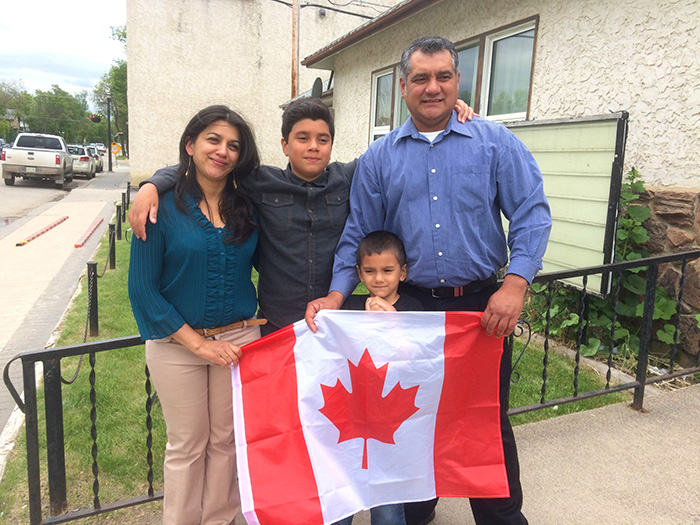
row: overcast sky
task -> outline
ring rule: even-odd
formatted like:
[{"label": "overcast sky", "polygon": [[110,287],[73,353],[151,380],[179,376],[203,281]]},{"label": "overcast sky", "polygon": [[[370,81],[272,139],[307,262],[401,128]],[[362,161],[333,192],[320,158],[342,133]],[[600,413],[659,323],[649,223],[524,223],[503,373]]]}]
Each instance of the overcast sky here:
[{"label": "overcast sky", "polygon": [[0,13],[0,80],[21,80],[27,91],[33,94],[37,89],[46,91],[51,89],[52,84],[58,84],[60,88],[74,94],[84,90],[91,92],[103,74],[108,72],[114,59],[126,59],[126,54],[120,42],[112,40],[110,26],[122,26],[126,24],[126,0],[12,0],[2,2]]}]

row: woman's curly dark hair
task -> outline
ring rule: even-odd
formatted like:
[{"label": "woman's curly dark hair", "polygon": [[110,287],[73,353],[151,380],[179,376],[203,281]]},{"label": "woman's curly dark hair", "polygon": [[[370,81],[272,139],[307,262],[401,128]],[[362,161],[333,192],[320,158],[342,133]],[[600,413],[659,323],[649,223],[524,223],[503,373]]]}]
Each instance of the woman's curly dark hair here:
[{"label": "woman's curly dark hair", "polygon": [[250,176],[259,166],[259,156],[252,129],[242,116],[224,105],[213,105],[199,111],[190,121],[184,131],[180,141],[180,161],[177,172],[178,177],[175,189],[175,205],[181,212],[186,213],[185,196],[190,194],[199,202],[204,195],[196,177],[196,168],[185,148],[189,141],[194,142],[203,130],[216,121],[224,121],[235,127],[239,134],[240,146],[238,161],[228,177],[219,202],[219,211],[226,225],[228,235],[225,242],[241,244],[250,236],[257,227],[253,220],[253,209],[250,200],[237,186],[237,181]]}]

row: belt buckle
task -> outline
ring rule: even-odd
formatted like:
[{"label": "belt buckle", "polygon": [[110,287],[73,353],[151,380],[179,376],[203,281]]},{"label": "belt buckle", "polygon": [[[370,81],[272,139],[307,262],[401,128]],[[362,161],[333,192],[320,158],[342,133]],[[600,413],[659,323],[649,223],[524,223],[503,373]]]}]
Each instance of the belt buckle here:
[{"label": "belt buckle", "polygon": [[205,337],[208,337],[214,334],[210,334],[211,329],[203,328],[202,331],[203,333],[201,334]]},{"label": "belt buckle", "polygon": [[439,294],[440,293],[436,294],[436,290],[440,290],[439,289],[431,288],[431,296],[434,298],[441,298],[443,297]]}]

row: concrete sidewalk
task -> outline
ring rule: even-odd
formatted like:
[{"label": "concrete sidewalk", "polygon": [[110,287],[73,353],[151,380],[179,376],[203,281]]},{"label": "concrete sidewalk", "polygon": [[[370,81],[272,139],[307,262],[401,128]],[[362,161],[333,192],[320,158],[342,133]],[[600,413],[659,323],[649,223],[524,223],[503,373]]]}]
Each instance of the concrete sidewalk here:
[{"label": "concrete sidewalk", "polygon": [[[115,211],[115,203],[119,203],[130,177],[128,164],[124,163],[112,173],[101,173],[86,185],[75,189],[59,201],[46,204],[0,231],[0,367],[4,367],[13,356],[24,351],[41,349],[45,347],[79,285],[81,277]],[[4,384],[0,391],[0,428],[4,427],[15,405]],[[65,215],[67,220],[23,246],[15,245]],[[80,249],[75,244],[98,217],[104,220]],[[22,392],[21,364],[12,364],[11,379],[18,390]]]}]

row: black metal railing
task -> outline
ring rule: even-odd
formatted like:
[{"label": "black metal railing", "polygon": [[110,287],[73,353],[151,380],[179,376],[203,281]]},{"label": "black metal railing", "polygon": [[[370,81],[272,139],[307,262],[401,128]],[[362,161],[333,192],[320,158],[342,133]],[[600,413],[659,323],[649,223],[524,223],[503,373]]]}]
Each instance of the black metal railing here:
[{"label": "black metal railing", "polygon": [[[106,504],[100,502],[97,433],[96,423],[97,415],[97,400],[95,362],[96,354],[107,351],[117,351],[144,344],[140,336],[130,336],[49,349],[22,353],[14,357],[5,367],[3,377],[5,384],[16,403],[25,416],[25,425],[30,524],[62,523],[161,499],[163,493],[156,493],[153,486],[153,471],[151,411],[154,393],[147,368],[145,379],[146,403],[146,464],[144,468],[144,477],[147,481],[147,494]],[[64,449],[61,359],[88,354],[91,368],[89,376],[90,388],[90,411],[92,447],[93,507],[67,512],[66,470]],[[47,455],[47,465],[50,517],[42,519],[42,506],[37,393],[35,366],[38,362],[43,364]],[[24,401],[10,380],[9,369],[12,362],[18,359],[22,361]]]},{"label": "black metal railing", "polygon": [[[513,415],[622,391],[634,389],[632,408],[642,410],[646,385],[700,373],[700,348],[688,353],[695,355],[695,365],[676,369],[676,360],[678,353],[678,339],[683,296],[688,270],[688,262],[700,258],[700,249],[675,254],[652,257],[637,260],[538,275],[533,281],[545,286],[546,309],[543,347],[544,351],[541,395],[540,402],[508,410]],[[572,395],[546,400],[549,358],[552,299],[554,292],[554,283],[582,277],[578,301],[578,324],[576,328],[575,359]],[[582,393],[578,391],[579,366],[584,335],[588,327],[587,319],[589,292],[587,288],[588,277],[600,274],[602,281],[612,283],[610,292],[605,298],[612,306],[612,315],[605,359],[607,366],[605,388]],[[622,275],[625,271],[646,269],[646,279],[640,330],[639,350],[636,359],[636,375],[635,380],[612,385],[613,355],[618,306],[621,290]],[[674,325],[673,343],[669,361],[668,372],[652,377],[647,377],[654,317],[654,310],[660,266],[671,265],[681,265],[675,313],[673,317]]]},{"label": "black metal railing", "polygon": [[[688,252],[632,261],[540,275],[534,281],[545,286],[546,305],[543,349],[544,349],[541,396],[539,403],[512,409],[509,414],[518,414],[626,390],[634,389],[633,409],[642,410],[645,385],[700,372],[700,351],[696,365],[675,370],[679,328],[678,317],[680,313],[689,261],[700,258],[700,249]],[[153,465],[151,425],[151,410],[154,395],[147,367],[145,380],[146,398],[146,463],[144,469],[149,489],[144,495],[107,504],[100,502],[96,419],[97,415],[96,397],[95,354],[107,351],[116,351],[143,344],[140,336],[130,336],[57,348],[21,353],[5,366],[4,381],[16,403],[25,414],[30,523],[61,523],[161,499],[163,495],[153,490]],[[66,357],[90,355],[90,410],[92,443],[93,507],[67,512],[66,483],[63,432],[61,381],[61,360]],[[555,283],[569,278],[582,278],[577,304],[579,324],[576,328],[575,363],[571,396],[547,400],[547,391],[552,297]],[[622,272],[639,268],[647,268],[636,379],[620,384],[611,384],[617,303],[619,299]],[[602,389],[586,392],[579,392],[578,379],[582,342],[588,328],[586,323],[589,292],[586,284],[591,275],[600,275],[612,285],[605,299],[612,305],[613,319],[608,347],[606,385]],[[680,283],[677,298],[674,341],[669,372],[652,378],[646,377],[652,331],[654,304],[660,266],[667,264],[680,265]],[[43,374],[46,405],[47,463],[50,516],[42,520],[42,513],[37,396],[35,366],[39,362],[44,365]],[[22,360],[24,402],[9,379],[9,367],[14,360]]]}]

